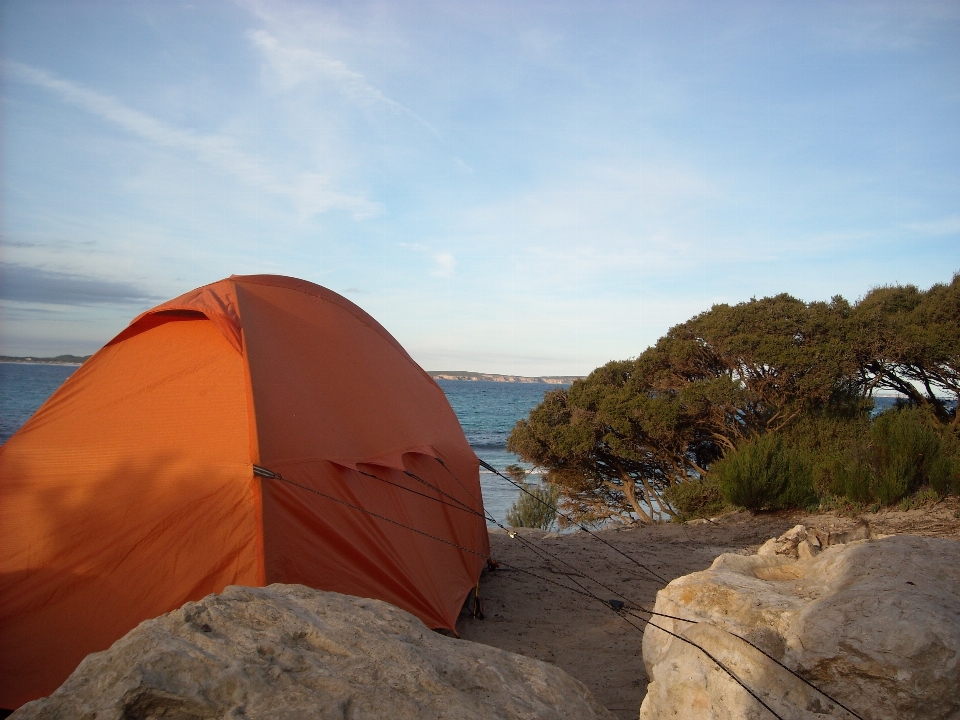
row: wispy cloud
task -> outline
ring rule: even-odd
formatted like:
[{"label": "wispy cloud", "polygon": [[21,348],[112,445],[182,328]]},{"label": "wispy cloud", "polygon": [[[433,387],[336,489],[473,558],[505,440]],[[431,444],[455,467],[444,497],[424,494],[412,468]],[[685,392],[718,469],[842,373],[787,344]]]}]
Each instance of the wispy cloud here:
[{"label": "wispy cloud", "polygon": [[129,282],[112,281],[78,274],[57,272],[11,263],[1,263],[0,268],[0,299],[23,302],[62,305],[85,305],[111,303],[127,304],[148,301],[159,301],[161,298]]},{"label": "wispy cloud", "polygon": [[188,152],[198,160],[224,171],[244,183],[287,198],[302,216],[308,217],[333,209],[345,210],[360,220],[381,213],[380,205],[360,196],[345,193],[333,188],[329,178],[319,173],[299,172],[292,181],[281,180],[273,170],[260,160],[242,151],[231,138],[221,135],[201,134],[172,126],[156,118],[127,106],[115,98],[96,92],[73,82],[59,78],[43,70],[13,61],[3,61],[4,76],[12,80],[44,89],[63,100],[157,146]]},{"label": "wispy cloud", "polygon": [[449,278],[454,275],[457,263],[455,257],[450,253],[444,251],[433,256],[434,267],[431,273],[434,277]]},{"label": "wispy cloud", "polygon": [[931,41],[931,37],[944,27],[948,21],[955,21],[958,15],[957,3],[934,0],[916,0],[910,3],[883,1],[859,4],[847,4],[839,3],[819,13],[816,20],[818,31],[830,46],[840,49],[858,51],[912,51]]},{"label": "wispy cloud", "polygon": [[396,114],[406,116],[439,138],[439,133],[436,128],[410,108],[387,96],[380,90],[368,82],[364,75],[351,69],[341,61],[328,58],[322,53],[311,48],[282,42],[265,30],[258,30],[249,32],[250,39],[260,51],[270,70],[276,77],[282,89],[288,90],[305,83],[327,80],[333,83],[349,99],[362,107],[386,109]]},{"label": "wispy cloud", "polygon": [[960,214],[951,216],[931,221],[904,224],[902,227],[907,230],[926,235],[937,236],[960,234]]},{"label": "wispy cloud", "polygon": [[730,255],[730,244],[720,247],[704,235],[702,214],[717,207],[725,194],[708,177],[689,169],[647,161],[641,168],[631,166],[632,158],[620,163],[580,165],[525,192],[463,210],[449,222],[451,238],[447,247],[468,252],[455,238],[468,238],[471,248],[483,248],[485,254],[496,253],[533,278],[542,278],[555,285],[577,284],[613,273],[630,275],[680,273]]},{"label": "wispy cloud", "polygon": [[456,270],[457,262],[455,257],[452,253],[444,251],[440,252],[435,252],[428,246],[421,243],[404,243],[402,242],[398,245],[430,258],[432,265],[430,275],[441,278],[450,278],[454,276]]}]

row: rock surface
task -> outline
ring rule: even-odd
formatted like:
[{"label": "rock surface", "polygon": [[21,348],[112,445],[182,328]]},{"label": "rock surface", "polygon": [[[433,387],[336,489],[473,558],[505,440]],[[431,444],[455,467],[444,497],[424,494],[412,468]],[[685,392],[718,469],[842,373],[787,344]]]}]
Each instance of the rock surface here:
[{"label": "rock surface", "polygon": [[830,532],[799,524],[777,537],[769,539],[759,549],[757,554],[763,556],[781,555],[802,559],[808,559],[817,555],[826,547],[861,540],[877,539],[888,535],[877,535],[865,519],[861,518],[853,529],[843,532]]},{"label": "rock surface", "polygon": [[360,720],[365,718],[478,720],[490,718],[612,718],[582,684],[552,665],[479,644],[445,637],[429,630],[415,617],[384,602],[313,590],[298,585],[275,585],[265,588],[232,587],[138,626],[106,651],[89,655],[53,695],[24,705],[12,717],[17,720],[82,718],[86,720],[247,718]]},{"label": "rock surface", "polygon": [[[741,639],[747,640],[867,720],[907,718],[960,719],[960,544],[954,540],[900,535],[827,547],[821,553],[800,560],[787,555],[720,555],[709,569],[676,579],[658,593],[655,611],[700,622],[695,624],[655,616],[655,624],[701,646],[734,673],[783,719],[853,717]],[[773,715],[697,648],[649,625],[643,639],[643,658],[651,681],[640,712],[640,719],[685,718],[692,720],[771,719]],[[807,540],[804,528],[790,530],[798,544]]]}]

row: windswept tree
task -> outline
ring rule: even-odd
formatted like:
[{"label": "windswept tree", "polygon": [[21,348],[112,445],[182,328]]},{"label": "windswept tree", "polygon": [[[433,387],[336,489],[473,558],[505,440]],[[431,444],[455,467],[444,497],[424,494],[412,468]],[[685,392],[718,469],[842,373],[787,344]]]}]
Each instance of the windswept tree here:
[{"label": "windswept tree", "polygon": [[618,518],[626,522],[654,522],[672,516],[670,487],[704,478],[716,461],[754,444],[767,433],[792,433],[797,436],[827,437],[845,423],[862,422],[871,395],[878,389],[895,390],[907,396],[912,404],[926,408],[944,430],[960,443],[960,277],[957,273],[950,284],[938,284],[923,292],[912,286],[877,287],[853,306],[838,295],[829,302],[805,303],[786,294],[733,305],[718,305],[669,331],[656,345],[632,360],[608,363],[565,390],[552,391],[511,433],[509,448],[547,471],[547,479],[561,489],[565,509],[582,521]]},{"label": "windswept tree", "polygon": [[955,274],[950,284],[936,284],[924,293],[913,286],[888,286],[874,289],[858,303],[851,315],[849,333],[864,392],[869,394],[876,389],[890,389],[907,396],[916,405],[929,407],[940,422],[959,427],[958,400],[960,396],[960,274]]},{"label": "windswept tree", "polygon": [[673,512],[663,500],[663,493],[678,474],[696,466],[698,451],[690,446],[683,409],[675,397],[656,394],[641,385],[644,376],[636,374],[633,362],[608,363],[567,390],[550,391],[528,419],[518,422],[507,445],[523,458],[548,470],[547,481],[559,486],[564,497],[565,509],[581,520],[594,521],[615,517],[631,522],[634,516],[646,524]]},{"label": "windswept tree", "polygon": [[834,403],[849,402],[857,390],[855,366],[843,335],[850,306],[838,297],[830,303],[804,303],[785,294],[732,306],[720,305],[676,327],[635,360],[608,363],[566,390],[555,390],[513,429],[508,447],[525,459],[548,470],[547,480],[560,486],[566,510],[585,521],[617,518],[627,522],[651,523],[675,514],[665,495],[670,486],[704,476],[711,464],[745,440],[786,427],[803,413]]}]

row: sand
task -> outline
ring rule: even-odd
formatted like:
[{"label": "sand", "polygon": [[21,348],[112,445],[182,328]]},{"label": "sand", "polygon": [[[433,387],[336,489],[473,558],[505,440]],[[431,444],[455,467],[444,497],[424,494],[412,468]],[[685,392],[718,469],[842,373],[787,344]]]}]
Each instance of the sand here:
[{"label": "sand", "polygon": [[[636,718],[648,683],[641,656],[642,630],[627,623],[604,602],[585,597],[552,583],[559,583],[577,589],[570,579],[575,568],[608,587],[578,579],[589,592],[604,600],[620,596],[643,606],[652,607],[658,590],[676,577],[707,568],[719,553],[753,554],[762,543],[799,523],[831,531],[852,529],[858,518],[833,514],[815,515],[797,512],[754,514],[730,513],[708,522],[602,530],[598,535],[663,578],[657,579],[611,548],[582,532],[562,535],[523,529],[513,539],[503,530],[491,531],[492,555],[504,566],[483,576],[480,589],[485,620],[462,615],[457,628],[463,638],[553,663],[586,684],[598,700],[619,718]],[[929,507],[905,512],[891,511],[863,515],[877,533],[900,533],[960,539],[960,498],[949,498]],[[539,558],[531,545],[559,559]]]}]

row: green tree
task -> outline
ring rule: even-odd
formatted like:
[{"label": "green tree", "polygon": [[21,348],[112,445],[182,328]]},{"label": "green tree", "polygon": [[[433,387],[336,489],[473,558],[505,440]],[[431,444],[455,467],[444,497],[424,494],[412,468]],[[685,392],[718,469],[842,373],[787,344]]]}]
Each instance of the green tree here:
[{"label": "green tree", "polygon": [[841,301],[807,304],[786,295],[730,306],[720,305],[674,328],[654,346],[634,360],[611,362],[564,390],[552,391],[512,432],[508,447],[526,460],[548,470],[548,478],[562,490],[564,509],[580,519],[618,518],[628,522],[650,523],[675,516],[668,489],[675,484],[705,477],[710,465],[741,444],[768,431],[784,429],[804,413],[854,393],[856,386],[848,381],[850,354],[837,339],[848,306]]},{"label": "green tree", "polygon": [[[829,302],[806,303],[785,294],[733,305],[719,305],[677,326],[634,360],[609,362],[567,389],[554,390],[515,427],[508,442],[510,450],[547,471],[547,479],[561,491],[563,508],[579,520],[619,519],[628,522],[650,523],[675,517],[679,503],[714,502],[716,490],[709,482],[688,495],[671,489],[688,482],[705,482],[714,464],[735,453],[757,453],[761,437],[773,433],[781,437],[779,450],[766,458],[794,468],[801,457],[811,483],[758,500],[758,508],[810,501],[809,487],[822,494],[842,485],[852,493],[877,494],[858,462],[842,458],[841,444],[862,436],[871,394],[880,387],[901,391],[916,404],[928,407],[938,422],[960,432],[955,402],[960,394],[960,274],[949,285],[935,285],[924,293],[912,287],[877,288],[853,306],[838,295]],[[907,469],[889,465],[891,489]]]},{"label": "green tree", "polygon": [[957,427],[960,423],[957,402],[960,397],[960,272],[949,285],[937,283],[924,293],[913,286],[888,286],[874,289],[859,302],[851,314],[849,331],[852,353],[858,366],[864,393],[869,394],[878,389],[890,389],[903,394],[916,405],[930,407],[939,422]]}]

